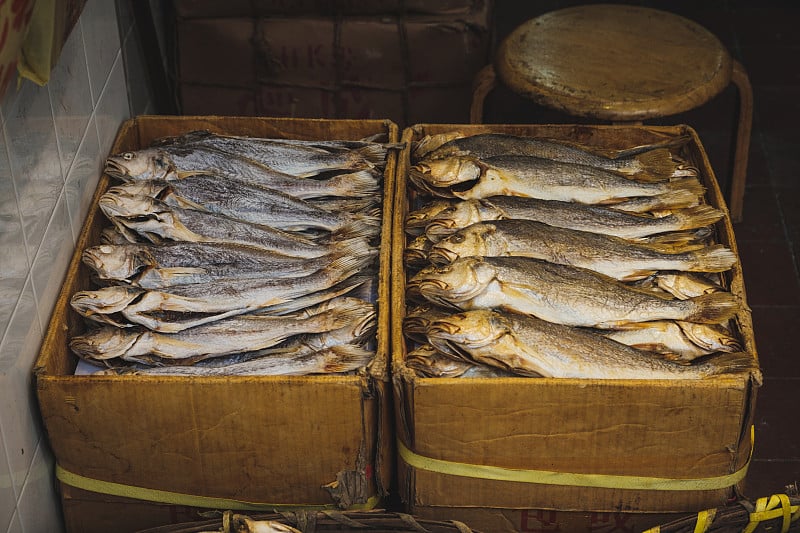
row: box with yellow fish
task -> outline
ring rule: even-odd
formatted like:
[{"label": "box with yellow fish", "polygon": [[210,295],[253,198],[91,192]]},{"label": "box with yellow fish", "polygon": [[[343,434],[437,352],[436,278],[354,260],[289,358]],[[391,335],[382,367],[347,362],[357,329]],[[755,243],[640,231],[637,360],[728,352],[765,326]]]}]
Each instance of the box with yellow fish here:
[{"label": "box with yellow fish", "polygon": [[491,125],[419,124],[403,131],[404,150],[399,161],[392,233],[392,367],[395,398],[400,496],[411,513],[456,518],[459,510],[480,508],[500,513],[518,510],[648,513],[691,512],[723,504],[741,489],[753,447],[752,418],[761,377],[737,249],[725,202],[697,133],[689,126]]},{"label": "box with yellow fish", "polygon": [[365,509],[377,505],[388,491],[393,464],[389,368],[389,235],[395,167],[399,151],[397,125],[387,120],[365,121],[236,117],[140,116],[122,124],[98,185],[34,370],[42,418],[56,462],[68,531],[125,531],[193,518],[209,508],[268,509],[297,506],[337,509]]}]

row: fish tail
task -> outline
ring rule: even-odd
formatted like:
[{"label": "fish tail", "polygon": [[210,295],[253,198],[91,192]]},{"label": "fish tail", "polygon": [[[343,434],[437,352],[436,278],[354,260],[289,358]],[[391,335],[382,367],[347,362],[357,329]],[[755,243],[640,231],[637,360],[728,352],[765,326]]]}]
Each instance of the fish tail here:
[{"label": "fish tail", "polygon": [[331,359],[327,360],[324,366],[324,371],[331,373],[348,372],[365,366],[370,360],[374,356],[374,352],[365,349],[354,344],[334,345],[326,350],[332,355]]},{"label": "fish tail", "polygon": [[346,196],[361,197],[367,195],[373,195],[379,191],[379,180],[373,172],[369,170],[361,170],[356,172],[347,174],[340,174],[332,177],[330,182],[333,187],[338,196]]},{"label": "fish tail", "polygon": [[678,221],[679,229],[684,230],[708,226],[715,223],[721,219],[724,215],[722,211],[706,204],[696,206],[674,211],[673,215]]},{"label": "fish tail", "polygon": [[697,364],[705,376],[711,376],[736,373],[749,372],[751,376],[758,385],[761,385],[763,381],[763,376],[754,357],[750,354],[738,352],[740,353],[725,353],[709,358]]},{"label": "fish tail", "polygon": [[656,250],[668,253],[686,252],[692,250],[704,247],[704,245],[694,232],[676,231],[634,239],[633,240],[647,245]]},{"label": "fish tail", "polygon": [[377,236],[380,231],[380,219],[376,219],[367,215],[363,215],[355,218],[331,233],[330,238],[330,242],[339,242],[358,238],[365,239],[372,239]]},{"label": "fish tail", "polygon": [[361,322],[364,318],[375,314],[375,309],[373,305],[366,301],[359,298],[345,297],[335,297],[305,311],[307,318],[313,319],[317,323],[325,328],[323,331],[329,331],[344,327],[349,324]]},{"label": "fish tail", "polygon": [[721,244],[706,247],[689,253],[691,257],[691,263],[689,266],[689,271],[704,272],[722,272],[731,268],[737,261],[736,255],[727,247]]},{"label": "fish tail", "polygon": [[651,196],[646,196],[632,197],[619,203],[612,204],[608,207],[618,210],[629,212],[640,213],[666,210],[670,211],[674,209],[684,208],[698,205],[700,197],[691,191],[681,189],[673,190]]},{"label": "fish tail", "polygon": [[364,268],[367,264],[371,256],[366,257],[349,255],[344,255],[333,258],[329,264],[324,267],[325,273],[329,274],[337,280],[342,280],[356,273]]},{"label": "fish tail", "polygon": [[700,180],[695,177],[680,177],[665,183],[667,190],[671,192],[676,191],[684,190],[688,191],[696,197],[704,196],[706,189],[700,181]]},{"label": "fish tail", "polygon": [[687,300],[693,309],[686,318],[680,319],[689,322],[720,324],[733,317],[742,307],[737,297],[732,293],[725,291],[721,291],[698,296]]},{"label": "fish tail", "polygon": [[672,158],[672,155],[668,149],[664,148],[657,148],[642,153],[635,156],[643,172],[654,178],[665,178],[673,176],[678,166]]},{"label": "fish tail", "polygon": [[374,166],[381,167],[385,166],[387,151],[386,145],[377,144],[369,144],[360,148],[353,150],[367,161]]},{"label": "fish tail", "polygon": [[341,241],[336,243],[335,249],[331,255],[334,258],[350,256],[351,257],[363,258],[372,257],[376,254],[375,248],[371,246],[368,240],[363,237],[358,236]]}]

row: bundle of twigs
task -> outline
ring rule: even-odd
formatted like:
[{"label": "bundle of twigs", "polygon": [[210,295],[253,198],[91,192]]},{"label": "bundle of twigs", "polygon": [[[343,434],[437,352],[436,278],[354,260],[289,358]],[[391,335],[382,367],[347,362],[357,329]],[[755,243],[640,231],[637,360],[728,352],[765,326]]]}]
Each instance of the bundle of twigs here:
[{"label": "bundle of twigs", "polygon": [[458,521],[439,521],[416,518],[411,515],[380,510],[366,511],[301,511],[292,512],[243,514],[226,511],[217,518],[189,523],[167,525],[140,531],[139,533],[298,533],[312,533],[333,531],[340,532],[394,532],[417,533],[421,532],[440,533],[481,533]]},{"label": "bundle of twigs", "polygon": [[797,483],[786,487],[788,492],[754,500],[741,499],[724,507],[710,509],[649,529],[644,533],[723,533],[796,532],[800,532],[800,494]]}]

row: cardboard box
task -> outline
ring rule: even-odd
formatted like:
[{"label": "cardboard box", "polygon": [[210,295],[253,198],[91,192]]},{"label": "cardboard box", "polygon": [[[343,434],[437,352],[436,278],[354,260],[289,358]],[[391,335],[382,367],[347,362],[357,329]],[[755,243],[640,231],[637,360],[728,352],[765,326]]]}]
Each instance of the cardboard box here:
[{"label": "cardboard box", "polygon": [[[416,117],[435,122],[468,121],[473,78],[490,60],[490,11],[486,3],[481,8],[458,17],[425,15],[391,16],[228,18],[200,18],[178,19],[177,26],[179,88],[183,113],[200,114],[215,113],[217,108],[229,106],[221,100],[231,96],[223,91],[238,90],[237,105],[250,115],[366,119],[377,117],[389,118],[399,125],[407,125]],[[243,106],[240,97],[247,94],[254,100],[251,106]]]},{"label": "cardboard box", "polygon": [[176,13],[181,18],[232,17],[256,17],[282,15],[302,16],[319,15],[368,15],[416,13],[421,14],[456,15],[473,11],[483,4],[485,0],[260,0],[256,2],[249,0],[230,0],[223,2],[212,0],[175,0],[174,5]]},{"label": "cardboard box", "polygon": [[[758,384],[747,375],[725,375],[714,379],[693,381],[530,378],[419,378],[404,364],[407,345],[401,330],[405,314],[404,219],[415,199],[407,185],[410,143],[426,135],[456,130],[469,134],[489,131],[564,139],[610,150],[690,136],[681,154],[697,167],[707,190],[707,201],[728,213],[707,157],[694,130],[686,126],[664,127],[620,126],[419,124],[402,132],[406,147],[398,165],[396,202],[393,225],[392,278],[392,363],[398,444],[398,479],[400,496],[412,514],[478,507],[501,518],[504,509],[649,513],[692,512],[724,504],[740,490],[753,447],[751,431]],[[741,298],[743,306],[734,321],[746,352],[757,358],[750,313],[748,309],[740,264],[724,274],[726,286]],[[718,240],[739,254],[728,216],[717,224]],[[655,490],[660,479],[685,481],[667,490]],[[480,467],[496,467],[490,473]]]},{"label": "cardboard box", "polygon": [[595,512],[564,511],[533,509],[469,508],[417,506],[415,516],[433,520],[456,520],[467,524],[476,530],[494,533],[554,533],[558,532],[591,533],[638,533],[686,516],[686,513],[657,514],[653,513]]},{"label": "cardboard box", "polygon": [[[74,292],[92,288],[89,270],[81,261],[81,251],[99,241],[99,232],[109,224],[96,205],[100,196],[112,184],[108,175],[102,175],[34,368],[37,393],[45,429],[58,466],[60,480],[95,495],[94,504],[108,494],[162,502],[164,495],[147,492],[155,490],[179,495],[177,505],[196,506],[192,497],[225,499],[198,506],[230,506],[227,500],[244,504],[324,506],[346,508],[374,503],[385,495],[391,481],[393,456],[388,368],[389,326],[389,264],[390,218],[397,151],[390,151],[385,176],[377,297],[378,318],[376,361],[365,375],[282,377],[211,377],[97,376],[73,375],[79,359],[67,347],[70,337],[85,330],[83,319],[68,306]],[[144,147],[157,138],[201,129],[230,134],[299,139],[358,139],[381,133],[394,143],[399,128],[388,120],[350,121],[231,117],[182,117],[142,116],[122,124],[112,150],[113,154]],[[117,531],[124,531],[128,516],[120,515]]]}]

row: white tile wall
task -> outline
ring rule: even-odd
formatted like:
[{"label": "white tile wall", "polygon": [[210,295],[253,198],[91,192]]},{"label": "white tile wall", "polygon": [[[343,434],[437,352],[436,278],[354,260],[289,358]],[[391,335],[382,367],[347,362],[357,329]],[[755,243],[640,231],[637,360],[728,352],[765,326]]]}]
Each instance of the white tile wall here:
[{"label": "white tile wall", "polygon": [[135,38],[135,26],[127,0],[120,0],[120,10],[109,0],[89,0],[44,88],[24,80],[18,90],[12,85],[0,102],[0,294],[0,390],[4,391],[0,410],[0,531],[29,533],[58,532],[63,528],[59,500],[55,491],[54,464],[38,413],[31,370],[100,173],[120,123],[131,116],[130,91],[138,95],[133,115],[150,106],[140,57],[125,66],[121,45]]}]

